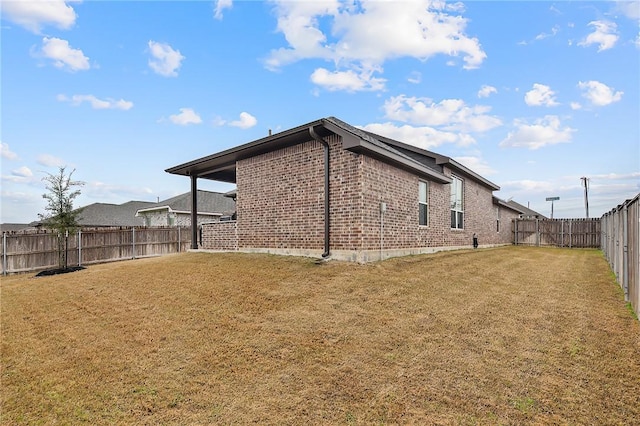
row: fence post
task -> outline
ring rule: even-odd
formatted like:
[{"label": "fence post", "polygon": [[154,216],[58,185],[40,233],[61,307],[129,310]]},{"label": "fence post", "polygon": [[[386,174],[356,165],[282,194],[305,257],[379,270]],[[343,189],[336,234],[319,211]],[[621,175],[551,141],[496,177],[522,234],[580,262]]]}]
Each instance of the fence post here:
[{"label": "fence post", "polygon": [[182,227],[178,226],[178,248],[177,252],[180,253],[181,251],[181,228]]},{"label": "fence post", "polygon": [[539,219],[536,219],[536,246],[540,246],[540,234],[539,223]]},{"label": "fence post", "polygon": [[3,232],[3,269],[2,274],[5,275],[7,274],[7,251],[6,236],[6,232]]},{"label": "fence post", "polygon": [[132,227],[132,258],[135,259],[135,227]]},{"label": "fence post", "polygon": [[569,248],[573,247],[572,246],[572,220],[569,220]]},{"label": "fence post", "polygon": [[82,264],[82,247],[81,240],[82,240],[81,236],[82,232],[80,228],[77,233],[78,237],[78,244],[77,242],[78,248],[78,266],[81,266]]},{"label": "fence post", "polygon": [[625,203],[622,211],[623,215],[622,222],[623,220],[623,262],[622,283],[625,297],[625,301],[629,301],[629,268],[628,261],[629,263],[628,246],[629,243],[628,238],[629,229],[628,231],[628,217],[627,204]]}]

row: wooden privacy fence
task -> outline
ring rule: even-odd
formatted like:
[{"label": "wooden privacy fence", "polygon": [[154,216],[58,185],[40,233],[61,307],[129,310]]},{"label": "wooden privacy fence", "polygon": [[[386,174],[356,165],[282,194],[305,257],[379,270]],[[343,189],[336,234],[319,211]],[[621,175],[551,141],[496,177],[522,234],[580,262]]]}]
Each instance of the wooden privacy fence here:
[{"label": "wooden privacy fence", "polygon": [[[72,266],[160,255],[185,251],[190,247],[190,237],[189,228],[173,227],[169,228],[119,227],[117,228],[100,228],[84,229],[66,239],[63,249],[67,256],[67,265]],[[56,233],[44,231],[25,231],[12,233],[2,233],[2,274],[24,272],[58,267],[58,237]]]},{"label": "wooden privacy fence", "polygon": [[601,222],[599,218],[591,219],[514,219],[513,224],[514,244],[519,245],[550,246],[584,248],[600,248],[601,230]]},{"label": "wooden privacy fence", "polygon": [[625,300],[630,302],[636,314],[640,317],[640,193],[633,198],[606,213],[601,217],[602,225],[602,250],[612,269],[615,274],[618,283],[624,291]]}]

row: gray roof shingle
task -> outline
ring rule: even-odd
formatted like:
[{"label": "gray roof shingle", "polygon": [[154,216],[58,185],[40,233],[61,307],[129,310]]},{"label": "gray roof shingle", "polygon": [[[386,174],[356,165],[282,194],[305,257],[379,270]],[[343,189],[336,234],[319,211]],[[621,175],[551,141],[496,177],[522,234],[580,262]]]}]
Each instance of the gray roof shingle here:
[{"label": "gray roof shingle", "polygon": [[[216,192],[202,190],[198,190],[197,195],[198,213],[208,214],[218,214],[225,215],[235,213],[235,201],[224,194]],[[191,213],[191,193],[187,192],[160,202],[139,209],[139,212],[168,209],[175,212]]]}]

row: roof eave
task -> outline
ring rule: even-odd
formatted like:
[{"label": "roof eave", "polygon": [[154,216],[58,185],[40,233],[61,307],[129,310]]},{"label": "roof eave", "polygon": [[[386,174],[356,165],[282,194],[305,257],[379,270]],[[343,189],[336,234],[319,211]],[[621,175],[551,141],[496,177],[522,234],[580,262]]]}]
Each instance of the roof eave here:
[{"label": "roof eave", "polygon": [[322,124],[322,120],[316,120],[316,121],[272,135],[207,156],[166,169],[166,173],[188,176],[194,176],[211,179],[215,177],[217,181],[219,177],[225,182],[235,183],[235,173],[231,173],[231,169],[235,169],[235,164],[239,160],[300,143],[311,139],[309,132],[309,127],[314,127]]},{"label": "roof eave", "polygon": [[356,146],[348,148],[350,151],[369,155],[382,161],[391,163],[396,166],[409,171],[415,173],[421,177],[438,183],[447,184],[452,182],[452,179],[443,174],[437,172],[415,161],[408,160],[408,159],[391,152],[385,150],[364,140],[360,140],[360,143]]}]

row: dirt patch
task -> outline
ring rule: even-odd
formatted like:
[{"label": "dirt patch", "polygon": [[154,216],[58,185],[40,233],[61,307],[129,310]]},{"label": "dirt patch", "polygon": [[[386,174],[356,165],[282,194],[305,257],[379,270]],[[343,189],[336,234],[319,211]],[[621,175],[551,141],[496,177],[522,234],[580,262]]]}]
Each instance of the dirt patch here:
[{"label": "dirt patch", "polygon": [[263,255],[195,253],[98,265],[78,273],[31,280],[22,275],[1,278],[2,353],[2,423],[190,424],[636,424],[640,416],[640,323],[633,318],[600,251],[519,247],[507,247],[401,258],[365,265]]}]

